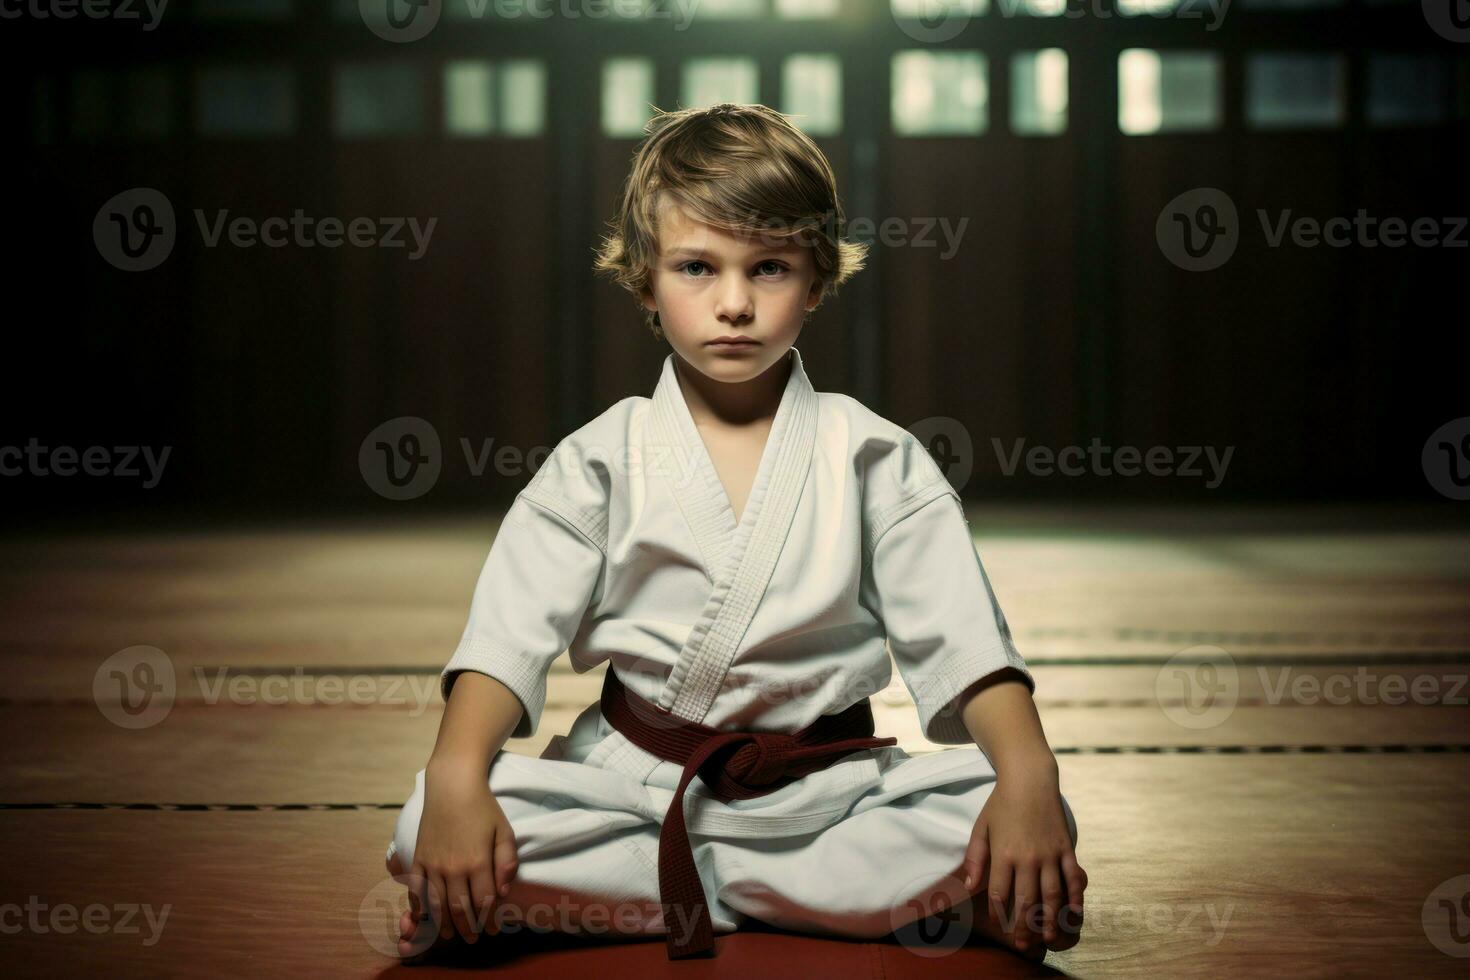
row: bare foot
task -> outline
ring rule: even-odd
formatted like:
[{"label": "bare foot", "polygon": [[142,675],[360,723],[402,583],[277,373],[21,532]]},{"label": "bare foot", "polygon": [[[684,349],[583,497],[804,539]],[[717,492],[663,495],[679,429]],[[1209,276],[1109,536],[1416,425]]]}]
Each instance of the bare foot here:
[{"label": "bare foot", "polygon": [[1056,924],[1054,938],[1047,942],[1039,935],[1031,932],[1021,920],[1011,923],[1013,930],[1007,930],[1007,923],[997,918],[991,910],[987,892],[989,868],[982,873],[979,883],[970,899],[973,911],[972,928],[983,936],[1032,961],[1041,962],[1048,952],[1058,952],[1073,948],[1080,939],[1081,921],[1064,906]]},{"label": "bare foot", "polygon": [[[435,928],[426,909],[421,913],[422,918],[416,919],[411,906],[401,914],[399,925],[399,937],[397,941],[397,951],[403,965],[418,965],[426,961],[443,948],[450,945],[463,944],[463,940],[456,934],[447,939],[437,934],[426,946],[427,930]],[[396,853],[387,863],[388,870],[395,878],[406,873],[400,858]]]},{"label": "bare foot", "polygon": [[[1043,961],[1049,949],[1061,948],[1051,944],[1042,945],[1034,941],[1028,941],[1025,947],[1018,945],[1017,937],[1011,932],[1007,930],[1004,922],[996,918],[991,909],[987,896],[983,892],[971,897],[970,901],[972,909],[972,928],[982,936],[1033,962]],[[1058,938],[1063,938],[1066,934],[1060,934]]]}]

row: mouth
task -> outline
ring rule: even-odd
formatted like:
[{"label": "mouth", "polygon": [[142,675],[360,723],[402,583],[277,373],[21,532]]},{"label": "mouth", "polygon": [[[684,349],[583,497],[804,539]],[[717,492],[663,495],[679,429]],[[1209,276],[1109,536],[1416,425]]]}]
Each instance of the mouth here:
[{"label": "mouth", "polygon": [[706,346],[722,349],[729,349],[758,346],[759,342],[751,338],[743,336],[723,336],[707,342]]}]

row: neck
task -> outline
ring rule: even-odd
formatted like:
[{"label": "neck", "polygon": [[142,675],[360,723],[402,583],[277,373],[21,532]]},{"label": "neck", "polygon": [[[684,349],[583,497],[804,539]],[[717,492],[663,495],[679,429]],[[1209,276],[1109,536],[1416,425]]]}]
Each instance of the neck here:
[{"label": "neck", "polygon": [[792,371],[793,356],[789,350],[786,354],[763,373],[744,382],[730,383],[713,380],[691,366],[675,353],[675,372],[691,416],[696,425],[712,422],[717,424],[742,425],[774,417]]}]

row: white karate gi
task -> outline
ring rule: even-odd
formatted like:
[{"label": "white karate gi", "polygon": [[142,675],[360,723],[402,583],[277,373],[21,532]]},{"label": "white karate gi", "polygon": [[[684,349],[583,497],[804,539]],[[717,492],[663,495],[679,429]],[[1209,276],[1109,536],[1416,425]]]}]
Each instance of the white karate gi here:
[{"label": "white karate gi", "polygon": [[[958,496],[916,437],[846,395],[813,391],[794,347],[790,374],[739,524],[683,398],[670,353],[652,397],[627,397],[561,441],[510,507],[479,578],[463,638],[441,676],[445,698],[461,670],[495,676],[517,695],[526,710],[512,737],[533,735],[542,716],[550,663],[566,649],[578,673],[608,662],[629,689],[685,718],[719,729],[792,732],[884,689],[891,679],[890,648],[931,742],[965,747],[913,758],[897,747],[860,751],[760,798],[720,803],[697,778],[685,794],[688,831],[716,933],[734,931],[747,916],[793,931],[873,938],[913,921],[920,901],[959,868],[974,824],[995,782],[994,769],[970,739],[953,701],[967,686],[1001,668],[1015,667],[1035,689],[975,551]],[[556,895],[618,908],[616,921],[644,933],[665,932],[658,900],[658,832],[682,769],[636,747],[608,725],[595,701],[535,759],[501,751],[492,762],[488,781],[516,833],[519,867],[507,905],[554,902]],[[425,789],[421,770],[388,850],[411,868]],[[1075,818],[1062,801],[1074,842]]]}]

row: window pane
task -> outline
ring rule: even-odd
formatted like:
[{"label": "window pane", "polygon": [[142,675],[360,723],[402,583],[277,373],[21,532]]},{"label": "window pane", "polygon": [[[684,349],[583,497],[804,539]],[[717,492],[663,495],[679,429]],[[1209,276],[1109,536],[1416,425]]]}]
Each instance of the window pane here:
[{"label": "window pane", "polygon": [[172,79],[167,70],[159,67],[131,69],[126,75],[126,99],[125,120],[129,135],[154,138],[168,135],[172,127],[174,98]]},{"label": "window pane", "polygon": [[492,132],[494,124],[494,91],[492,66],[487,60],[448,62],[444,70],[444,125],[447,133],[457,136],[483,136]]},{"label": "window pane", "polygon": [[793,55],[784,60],[782,75],[782,112],[792,117],[793,122],[810,136],[840,134],[842,118],[841,63],[836,55]]},{"label": "window pane", "polygon": [[109,121],[111,116],[109,92],[111,88],[106,72],[94,69],[80,71],[73,75],[71,81],[70,104],[70,134],[73,139],[94,140],[107,136],[110,130]]},{"label": "window pane", "polygon": [[892,127],[898,135],[977,134],[986,130],[988,122],[988,92],[985,57],[975,51],[933,52],[919,50],[899,52],[892,57]]},{"label": "window pane", "polygon": [[1337,6],[1341,6],[1344,0],[1244,0],[1249,9],[1304,9]]},{"label": "window pane", "polygon": [[695,58],[684,64],[681,86],[681,101],[684,108],[703,108],[722,103],[751,104],[758,101],[758,79],[756,63],[749,58]]},{"label": "window pane", "polygon": [[1012,97],[1011,114],[1013,131],[1024,134],[1052,134],[1064,132],[1067,125],[1068,93],[1068,60],[1066,52],[1058,47],[1031,52],[1018,52],[1012,59]]},{"label": "window pane", "polygon": [[1345,72],[1342,57],[1334,55],[1273,53],[1250,55],[1246,68],[1246,115],[1251,125],[1257,127],[1292,126],[1334,126],[1343,123]]},{"label": "window pane", "polygon": [[837,16],[839,9],[838,0],[776,0],[776,10],[781,17],[791,19],[831,18]]},{"label": "window pane", "polygon": [[1203,26],[1206,31],[1217,30],[1229,11],[1229,4],[1222,5],[1220,0],[1115,0],[1117,13],[1124,18],[1159,18],[1168,17],[1192,22]]},{"label": "window pane", "polygon": [[654,97],[655,76],[653,61],[641,58],[617,58],[604,61],[602,83],[602,127],[604,134],[613,137],[637,137],[642,135],[644,126],[652,116],[650,105]]},{"label": "window pane", "polygon": [[925,20],[932,23],[947,15],[956,17],[984,15],[989,6],[989,0],[891,0],[891,12],[894,17]]},{"label": "window pane", "polygon": [[1470,119],[1470,56],[1462,55],[1456,60],[1456,115],[1459,120]]},{"label": "window pane", "polygon": [[194,17],[201,19],[228,19],[251,20],[286,19],[294,15],[294,0],[194,0],[190,7]]},{"label": "window pane", "polygon": [[423,103],[420,71],[417,66],[405,64],[361,63],[339,65],[336,70],[335,89],[335,129],[338,136],[353,137],[418,134],[423,128]]},{"label": "window pane", "polygon": [[1119,55],[1119,125],[1122,132],[1129,134],[1206,130],[1219,127],[1221,115],[1220,59],[1214,53],[1169,51],[1162,53],[1147,49],[1126,49]]},{"label": "window pane", "polygon": [[766,0],[699,0],[698,5],[690,9],[688,16],[718,18],[754,18],[759,17],[766,12]]},{"label": "window pane", "polygon": [[544,131],[545,111],[545,67],[539,60],[517,59],[504,62],[499,69],[499,82],[501,94],[501,133],[508,136],[527,137],[538,136]]},{"label": "window pane", "polygon": [[1068,0],[1000,0],[1000,9],[1010,15],[1015,15],[1039,17],[1053,17],[1062,15],[1067,8]]},{"label": "window pane", "polygon": [[50,76],[40,76],[35,79],[33,94],[34,115],[33,140],[36,145],[49,145],[55,142],[57,138],[56,100],[57,96],[55,79]]},{"label": "window pane", "polygon": [[1369,123],[1377,125],[1430,124],[1445,120],[1449,87],[1448,64],[1445,59],[1430,55],[1376,55],[1369,56],[1368,65],[1366,118]]},{"label": "window pane", "polygon": [[220,67],[204,68],[198,74],[196,100],[196,130],[202,136],[270,136],[290,134],[295,129],[296,113],[294,82],[290,69],[280,66]]}]

